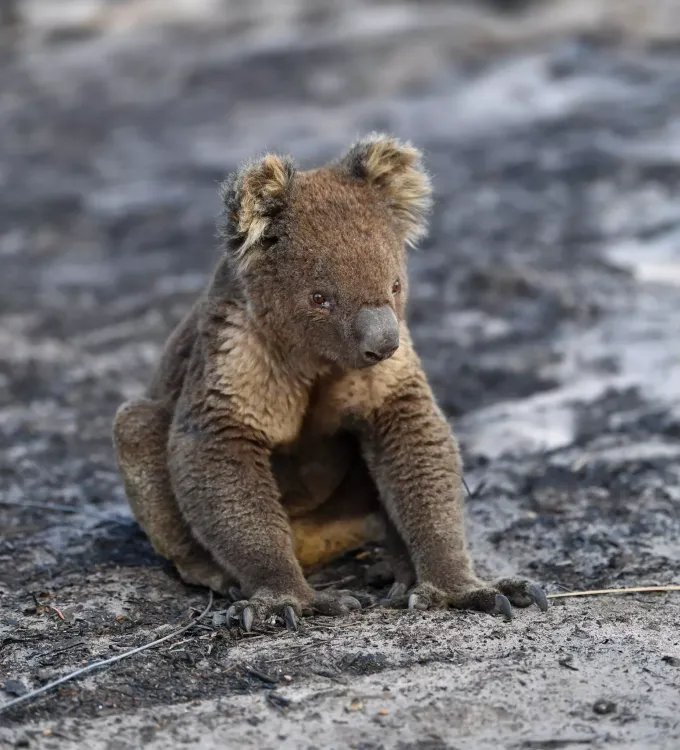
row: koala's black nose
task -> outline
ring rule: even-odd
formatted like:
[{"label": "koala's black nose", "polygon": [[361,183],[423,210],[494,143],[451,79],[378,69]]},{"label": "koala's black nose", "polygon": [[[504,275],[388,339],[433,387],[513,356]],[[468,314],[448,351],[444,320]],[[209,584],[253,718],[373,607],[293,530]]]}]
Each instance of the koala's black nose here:
[{"label": "koala's black nose", "polygon": [[397,318],[391,307],[386,305],[381,307],[368,307],[362,308],[357,317],[355,327],[359,344],[359,356],[362,364],[366,366],[375,364],[392,356],[399,346],[399,327]]}]

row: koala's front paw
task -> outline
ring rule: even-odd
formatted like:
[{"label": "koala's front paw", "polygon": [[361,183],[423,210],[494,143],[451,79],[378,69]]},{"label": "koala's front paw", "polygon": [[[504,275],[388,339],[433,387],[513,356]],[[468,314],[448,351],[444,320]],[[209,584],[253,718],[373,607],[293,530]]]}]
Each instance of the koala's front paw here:
[{"label": "koala's front paw", "polygon": [[303,598],[293,595],[277,595],[265,590],[258,590],[249,600],[243,599],[234,602],[226,612],[228,626],[240,625],[246,632],[251,632],[254,622],[258,622],[283,625],[289,630],[296,631],[298,627],[298,617],[316,614],[338,616],[346,614],[353,610],[361,609],[361,604],[357,599],[343,592],[310,592],[310,596]]},{"label": "koala's front paw", "polygon": [[534,603],[543,611],[547,611],[548,603],[545,593],[539,586],[523,579],[500,579],[493,584],[488,585],[481,581],[473,581],[457,585],[448,590],[440,589],[429,583],[419,583],[409,593],[404,593],[400,590],[387,601],[391,606],[422,610],[441,608],[472,609],[494,614],[501,614],[508,620],[512,618],[512,605],[519,607],[526,607]]}]

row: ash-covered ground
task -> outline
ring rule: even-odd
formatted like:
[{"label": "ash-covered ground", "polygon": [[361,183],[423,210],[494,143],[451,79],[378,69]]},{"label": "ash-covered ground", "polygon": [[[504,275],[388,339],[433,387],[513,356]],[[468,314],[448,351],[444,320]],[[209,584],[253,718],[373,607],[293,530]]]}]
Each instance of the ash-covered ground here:
[{"label": "ash-covered ground", "polygon": [[[91,662],[173,631],[206,605],[207,592],[184,587],[132,522],[114,466],[109,427],[117,404],[142,391],[168,333],[196,296],[216,258],[217,182],[241,160],[269,148],[291,152],[306,166],[336,154],[356,136],[377,127],[424,147],[438,197],[430,237],[412,257],[410,319],[414,336],[437,393],[461,440],[474,497],[467,504],[471,544],[479,569],[489,575],[520,573],[554,591],[680,583],[680,8],[671,0],[567,0],[531,3],[355,2],[52,2],[18,3],[19,24],[11,26],[10,2],[0,7],[0,144],[0,687],[0,702]],[[676,748],[680,742],[680,593],[555,600],[547,614],[525,609],[510,624],[477,613],[407,613],[376,609],[341,620],[314,618],[297,634],[261,631],[249,636],[206,625],[0,715],[0,747],[126,749],[144,747],[449,750],[499,748]],[[316,583],[358,588],[381,552],[370,548],[322,573]]]}]

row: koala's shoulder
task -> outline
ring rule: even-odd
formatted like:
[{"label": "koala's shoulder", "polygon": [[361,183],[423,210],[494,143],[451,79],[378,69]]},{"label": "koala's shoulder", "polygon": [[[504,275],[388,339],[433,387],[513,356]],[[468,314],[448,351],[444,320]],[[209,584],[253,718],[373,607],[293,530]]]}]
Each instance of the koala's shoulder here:
[{"label": "koala's shoulder", "polygon": [[220,315],[203,324],[202,370],[203,390],[209,403],[222,410],[226,409],[231,419],[263,435],[274,445],[288,444],[297,437],[308,404],[309,392],[304,383],[291,375],[277,354],[251,325],[245,308],[240,306],[225,306]]}]

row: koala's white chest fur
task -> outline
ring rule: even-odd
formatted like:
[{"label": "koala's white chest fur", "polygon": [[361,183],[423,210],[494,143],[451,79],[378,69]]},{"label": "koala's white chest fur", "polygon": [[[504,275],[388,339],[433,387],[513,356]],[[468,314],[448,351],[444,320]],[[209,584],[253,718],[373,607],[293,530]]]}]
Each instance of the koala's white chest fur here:
[{"label": "koala's white chest fur", "polygon": [[232,403],[232,415],[244,424],[265,434],[272,446],[284,449],[316,435],[329,436],[344,428],[349,421],[367,416],[382,404],[388,396],[411,371],[414,355],[407,332],[403,330],[402,345],[392,357],[371,368],[326,375],[306,381],[291,373],[287,372],[247,327],[233,327],[220,343],[213,384]]}]

